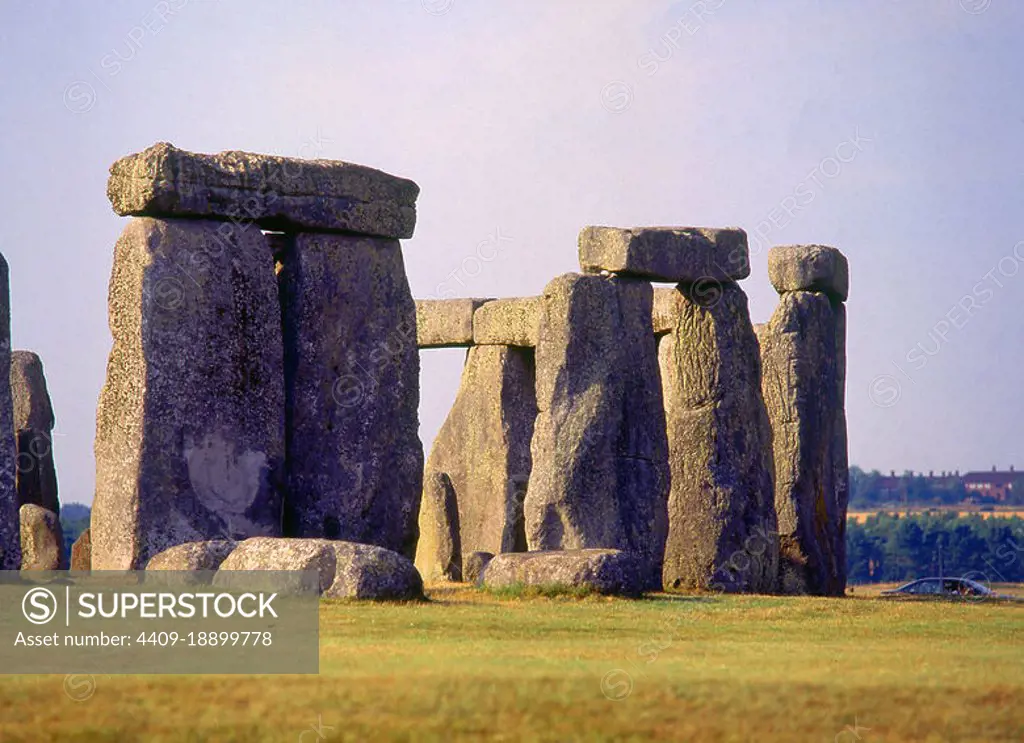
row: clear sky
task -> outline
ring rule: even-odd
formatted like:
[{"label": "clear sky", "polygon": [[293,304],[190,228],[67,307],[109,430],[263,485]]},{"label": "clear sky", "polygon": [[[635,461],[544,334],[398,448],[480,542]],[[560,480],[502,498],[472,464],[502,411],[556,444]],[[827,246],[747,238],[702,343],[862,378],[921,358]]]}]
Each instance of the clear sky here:
[{"label": "clear sky", "polygon": [[[816,242],[838,246],[850,259],[848,408],[851,462],[868,468],[930,470],[1024,466],[1024,269],[1024,3],[1002,0],[577,1],[413,0],[274,2],[267,0],[121,0],[75,3],[0,1],[0,249],[10,263],[14,346],[36,350],[43,358],[58,421],[55,448],[63,501],[92,501],[94,414],[111,342],[105,313],[113,244],[126,221],[114,215],[104,194],[108,167],[116,159],[160,140],[203,153],[232,149],[354,161],[414,179],[422,188],[416,234],[404,247],[414,296],[512,296],[538,293],[552,276],[576,269],[576,235],[584,224],[742,226],[751,234],[753,276],[743,283],[755,322],[766,320],[777,302],[765,269],[768,245]],[[458,350],[423,353],[421,433],[428,448],[454,397],[462,359]]]}]

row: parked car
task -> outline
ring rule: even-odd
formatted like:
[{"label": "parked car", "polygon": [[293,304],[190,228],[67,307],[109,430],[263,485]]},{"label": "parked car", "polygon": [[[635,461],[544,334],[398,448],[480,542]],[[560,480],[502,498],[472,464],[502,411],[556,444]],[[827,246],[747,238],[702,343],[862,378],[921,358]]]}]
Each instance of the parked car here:
[{"label": "parked car", "polygon": [[1008,595],[996,593],[986,586],[967,578],[941,578],[933,577],[916,580],[894,589],[882,591],[880,596],[887,597],[951,598],[974,599],[992,599],[1018,601],[1018,598]]}]

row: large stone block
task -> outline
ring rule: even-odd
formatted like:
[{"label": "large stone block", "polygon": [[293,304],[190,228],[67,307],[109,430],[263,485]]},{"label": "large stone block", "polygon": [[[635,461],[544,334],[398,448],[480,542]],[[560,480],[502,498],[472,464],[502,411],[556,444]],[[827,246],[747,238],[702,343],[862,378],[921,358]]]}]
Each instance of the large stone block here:
[{"label": "large stone block", "polygon": [[459,299],[425,300],[416,300],[416,319],[417,345],[422,348],[439,348],[469,346],[473,344],[473,323],[474,311],[488,300],[484,299],[461,298]]},{"label": "large stone block", "polygon": [[556,278],[545,288],[536,362],[538,416],[531,446],[533,467],[525,502],[526,539],[530,550],[609,548],[634,552],[647,563],[651,585],[659,584],[667,527],[668,457],[665,416],[652,321],[652,287],[642,280],[568,274]]},{"label": "large stone block", "polygon": [[415,564],[422,577],[429,582],[440,581],[462,581],[462,559],[458,507],[455,491],[447,472],[431,472],[424,477],[424,489],[419,518],[419,534]]},{"label": "large stone block", "polygon": [[191,542],[174,546],[152,557],[145,566],[146,571],[216,571],[238,544],[229,540],[211,540],[213,541]]},{"label": "large stone block", "polygon": [[116,213],[123,215],[166,217],[210,217],[231,219],[235,224],[224,223],[227,231],[252,223],[268,229],[344,231],[390,238],[411,238],[416,222],[415,202],[420,189],[414,182],[364,166],[330,160],[306,160],[228,150],[215,155],[187,152],[167,143],[158,143],[143,151],[123,158],[112,164],[106,193]]},{"label": "large stone block", "polygon": [[414,558],[423,473],[423,452],[418,433],[419,363],[416,335],[416,307],[410,292],[398,241],[343,235],[303,233],[286,240],[278,276],[282,306],[287,408],[287,495],[284,513],[285,535],[297,537],[324,537],[378,545]]},{"label": "large stone block", "polygon": [[377,546],[324,539],[291,539],[253,538],[241,542],[221,564],[214,583],[230,584],[232,571],[317,571],[321,594],[326,598],[380,600],[415,600],[423,598],[423,586],[421,577],[411,562],[399,554]]},{"label": "large stone block", "polygon": [[607,272],[668,282],[697,282],[703,280],[732,281],[746,278],[750,272],[747,234],[740,228],[658,227],[624,228],[592,226],[583,229],[579,236],[579,260],[582,270],[587,273]]},{"label": "large stone block", "polygon": [[845,544],[846,475],[838,471],[845,466],[845,424],[840,381],[842,373],[838,358],[843,321],[826,294],[803,291],[784,293],[767,327],[759,335],[764,372],[763,389],[773,431],[776,484],[775,500],[781,544],[782,588],[787,592],[842,596],[845,590]]},{"label": "large stone block", "polygon": [[110,325],[114,340],[97,412],[96,460],[97,466],[96,498],[91,518],[93,569],[141,569],[152,556],[179,543],[280,534],[282,476],[284,453],[284,394],[280,311],[272,257],[264,236],[255,225],[235,230],[224,244],[213,221],[141,218],[130,221],[116,245],[109,297]]},{"label": "large stone block", "polygon": [[88,527],[80,534],[71,547],[70,566],[70,570],[75,571],[87,571],[91,570],[92,559],[91,556],[91,531]]},{"label": "large stone block", "polygon": [[[19,502],[16,484],[16,466],[17,452],[15,439],[14,414],[10,384],[0,384],[0,570],[18,570],[21,566],[21,534],[19,526]],[[0,379],[9,379],[11,361],[9,283],[8,264],[0,253]]]},{"label": "large stone block", "polygon": [[[480,551],[494,553],[526,550],[526,539],[523,521],[523,502],[531,469],[530,445],[537,411],[534,387],[534,354],[532,349],[501,346],[477,346],[469,349],[456,399],[436,438],[426,464],[427,481],[443,473],[450,479],[458,509],[461,549],[465,553]],[[447,524],[431,515],[433,498],[424,502],[420,525],[432,531],[419,535],[423,544],[418,560],[419,567],[431,575],[446,567],[429,554],[430,545],[444,543]]]},{"label": "large stone block", "polygon": [[492,589],[512,588],[521,586],[557,590],[586,589],[600,594],[611,595],[639,596],[645,588],[647,563],[635,555],[611,549],[579,549],[581,550],[550,551],[504,554],[496,556],[488,563],[483,573],[483,586]]},{"label": "large stone block", "polygon": [[54,417],[41,360],[34,352],[18,350],[13,352],[11,359],[10,385],[13,399],[17,452],[16,484],[20,504],[33,503],[58,514],[60,509],[56,475],[53,456],[52,430],[54,425]]},{"label": "large stone block", "polygon": [[61,570],[66,568],[64,553],[62,529],[57,514],[33,504],[22,505],[19,512],[22,562],[21,569],[46,571]]},{"label": "large stone block", "polygon": [[536,347],[539,329],[541,297],[528,297],[526,298],[508,298],[489,301],[476,310],[473,320],[473,341],[478,345],[505,345],[527,347]]},{"label": "large stone block", "polygon": [[778,542],[773,497],[773,469],[770,426],[761,392],[761,371],[757,341],[749,317],[746,295],[736,284],[722,284],[716,302],[698,302],[686,288],[675,289],[676,328],[660,340],[659,355],[668,429],[671,493],[669,499],[669,530],[663,574],[664,588],[767,592],[774,591],[778,569]]},{"label": "large stone block", "polygon": [[832,247],[817,245],[776,246],[769,250],[768,257],[769,278],[774,288],[780,293],[792,291],[816,291],[825,292],[838,301],[844,301],[848,298],[849,284],[849,272],[847,259],[840,251]]}]

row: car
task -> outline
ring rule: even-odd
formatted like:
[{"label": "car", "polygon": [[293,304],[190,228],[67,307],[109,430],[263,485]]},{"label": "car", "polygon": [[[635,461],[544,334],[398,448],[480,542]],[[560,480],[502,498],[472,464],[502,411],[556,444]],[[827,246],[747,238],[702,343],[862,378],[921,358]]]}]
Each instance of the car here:
[{"label": "car", "polygon": [[996,593],[986,586],[968,578],[945,578],[931,577],[916,580],[894,589],[881,591],[881,596],[886,597],[950,598],[969,599],[992,599],[1018,601],[1016,597]]}]

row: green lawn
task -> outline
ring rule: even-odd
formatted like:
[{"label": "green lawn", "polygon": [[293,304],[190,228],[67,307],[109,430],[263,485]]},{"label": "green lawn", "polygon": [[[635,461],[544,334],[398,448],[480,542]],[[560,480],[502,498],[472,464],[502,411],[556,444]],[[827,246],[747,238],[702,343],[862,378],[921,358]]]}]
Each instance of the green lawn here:
[{"label": "green lawn", "polygon": [[0,741],[271,741],[480,740],[595,741],[599,740],[888,742],[901,741],[1022,741],[1024,732],[1024,604],[894,602],[875,598],[696,597],[662,596],[641,601],[603,599],[501,598],[470,589],[438,589],[429,603],[398,605],[323,603],[321,613],[321,675],[241,677],[0,677]]}]

